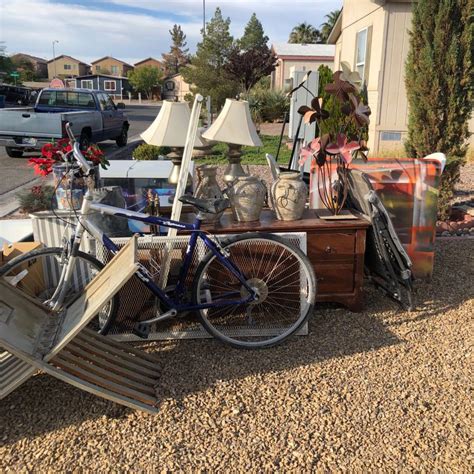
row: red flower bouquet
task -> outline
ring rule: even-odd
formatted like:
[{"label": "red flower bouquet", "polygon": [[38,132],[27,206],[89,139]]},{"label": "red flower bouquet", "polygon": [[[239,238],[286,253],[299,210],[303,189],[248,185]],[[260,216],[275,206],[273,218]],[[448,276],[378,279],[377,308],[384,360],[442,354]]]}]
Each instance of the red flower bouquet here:
[{"label": "red flower bouquet", "polygon": [[[57,141],[45,144],[41,150],[41,158],[29,158],[29,163],[34,169],[35,174],[46,176],[52,172],[53,165],[68,161],[66,156],[72,149],[69,139],[65,138]],[[84,157],[95,165],[100,165],[105,170],[109,163],[104,154],[97,145],[93,144],[88,147],[83,153]]]}]

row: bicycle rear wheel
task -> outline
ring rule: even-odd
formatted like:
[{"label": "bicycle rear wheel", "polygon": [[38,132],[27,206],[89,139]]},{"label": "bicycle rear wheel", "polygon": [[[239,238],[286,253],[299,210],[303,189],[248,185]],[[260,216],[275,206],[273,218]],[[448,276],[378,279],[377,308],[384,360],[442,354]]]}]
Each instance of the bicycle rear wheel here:
[{"label": "bicycle rear wheel", "polygon": [[[63,266],[67,263],[67,259],[63,258],[63,248],[46,248],[28,252],[13,259],[0,269],[0,277],[3,277],[13,285],[42,304],[52,296],[58,285]],[[102,263],[90,255],[82,252],[78,252],[72,281],[67,291],[64,305],[69,305],[80,295],[85,287],[104,267]],[[117,313],[119,302],[118,295],[115,295],[101,310],[95,318],[89,323],[88,327],[101,334],[106,334]]]},{"label": "bicycle rear wheel", "polygon": [[208,332],[220,340],[234,347],[251,349],[269,347],[280,343],[297,331],[312,313],[314,306],[316,291],[316,282],[312,265],[301,250],[293,246],[284,239],[270,234],[253,233],[237,236],[228,240],[223,246],[229,254],[229,258],[245,276],[247,284],[258,292],[259,300],[244,304],[217,306],[220,300],[239,301],[248,296],[248,291],[238,278],[210,252],[204,259],[197,269],[193,287],[193,300],[195,304],[215,303],[216,307],[199,310],[201,322]]}]

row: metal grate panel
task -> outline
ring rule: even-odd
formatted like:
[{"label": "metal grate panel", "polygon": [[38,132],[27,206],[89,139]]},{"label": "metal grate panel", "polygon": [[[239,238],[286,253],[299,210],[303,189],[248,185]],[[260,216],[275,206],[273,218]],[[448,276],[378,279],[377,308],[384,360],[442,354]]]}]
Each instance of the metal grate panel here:
[{"label": "metal grate panel", "polygon": [[[152,293],[136,278],[131,278],[119,292],[120,303],[116,322],[109,332],[110,336],[117,340],[126,341],[140,341],[141,339],[131,333],[133,325],[136,321],[140,321],[150,319],[156,315],[159,310],[159,303]],[[152,236],[138,237],[138,261],[143,265],[153,274],[155,283],[159,283],[161,272],[161,261],[167,249],[172,248],[169,253],[170,257],[170,263],[168,285],[172,285],[176,281],[189,240],[189,236],[168,237]],[[211,337],[202,327],[196,315],[190,314],[158,323],[152,329],[149,340],[158,340],[200,338],[207,338]],[[208,251],[203,242],[198,239],[187,281],[187,286],[190,290],[195,270]],[[283,237],[306,254],[306,232],[275,234]],[[106,264],[111,257],[110,252],[102,245],[98,243],[95,256]],[[270,336],[276,332],[274,327],[264,327],[255,331],[255,336]],[[129,238],[113,238],[113,242],[120,248],[128,242]],[[308,327],[306,323],[298,332],[299,335],[308,335]],[[224,239],[232,236],[226,235],[218,237]]]}]

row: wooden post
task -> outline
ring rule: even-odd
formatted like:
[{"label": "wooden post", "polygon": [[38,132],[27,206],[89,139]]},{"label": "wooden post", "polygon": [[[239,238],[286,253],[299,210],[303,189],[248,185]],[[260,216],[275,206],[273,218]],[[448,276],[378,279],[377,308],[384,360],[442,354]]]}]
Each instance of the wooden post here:
[{"label": "wooden post", "polygon": [[[190,117],[185,144],[177,186],[172,208],[171,220],[179,221],[181,216],[182,204],[179,198],[184,195],[186,187],[193,150],[197,135],[198,126],[203,98],[200,94],[197,94],[194,101]],[[160,285],[163,290],[166,286],[168,278],[170,261],[169,255],[174,245],[170,242],[164,250],[161,269],[160,280]],[[168,237],[175,237],[177,234],[177,229],[168,228]]]}]

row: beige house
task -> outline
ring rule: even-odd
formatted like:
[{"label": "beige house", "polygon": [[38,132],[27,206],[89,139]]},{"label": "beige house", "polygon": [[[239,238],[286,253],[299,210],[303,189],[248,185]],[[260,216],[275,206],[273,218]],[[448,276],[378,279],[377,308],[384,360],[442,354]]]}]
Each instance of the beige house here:
[{"label": "beige house", "polygon": [[277,68],[272,72],[271,79],[271,85],[272,89],[284,89],[285,81],[290,78],[290,70],[293,66],[297,70],[305,71],[310,70],[316,71],[322,63],[333,69],[334,63],[334,54],[335,48],[333,45],[317,44],[300,44],[276,43],[272,45],[272,49],[277,58]]},{"label": "beige house", "polygon": [[48,77],[48,71],[47,60],[45,59],[34,56],[24,53],[18,53],[11,56],[12,61],[16,62],[25,61],[29,61],[33,66],[35,73],[37,77],[42,79]]},{"label": "beige house", "polygon": [[89,65],[81,61],[66,55],[61,55],[47,62],[48,72],[48,79],[51,80],[55,77],[61,78],[74,77],[87,74],[88,73]]},{"label": "beige house", "polygon": [[[368,101],[372,111],[368,146],[373,151],[401,149],[407,133],[408,107],[404,76],[405,64],[409,48],[409,33],[412,17],[412,0],[344,0],[342,11],[328,39],[328,43],[336,45],[334,69],[338,70],[342,61],[349,63],[353,70],[357,70],[366,82],[368,91]],[[471,132],[474,124],[471,118]]]},{"label": "beige house", "polygon": [[145,59],[134,64],[134,68],[139,68],[145,66],[150,66],[155,67],[162,71],[164,70],[164,67],[162,62],[154,58],[150,57]]},{"label": "beige house", "polygon": [[134,69],[133,66],[125,62],[110,56],[107,56],[91,62],[92,66],[92,74],[102,74],[123,77],[127,77],[128,72]]},{"label": "beige house", "polygon": [[184,101],[185,95],[191,92],[189,83],[185,82],[182,75],[178,73],[174,75],[166,77],[163,82],[161,97],[163,100]]}]

